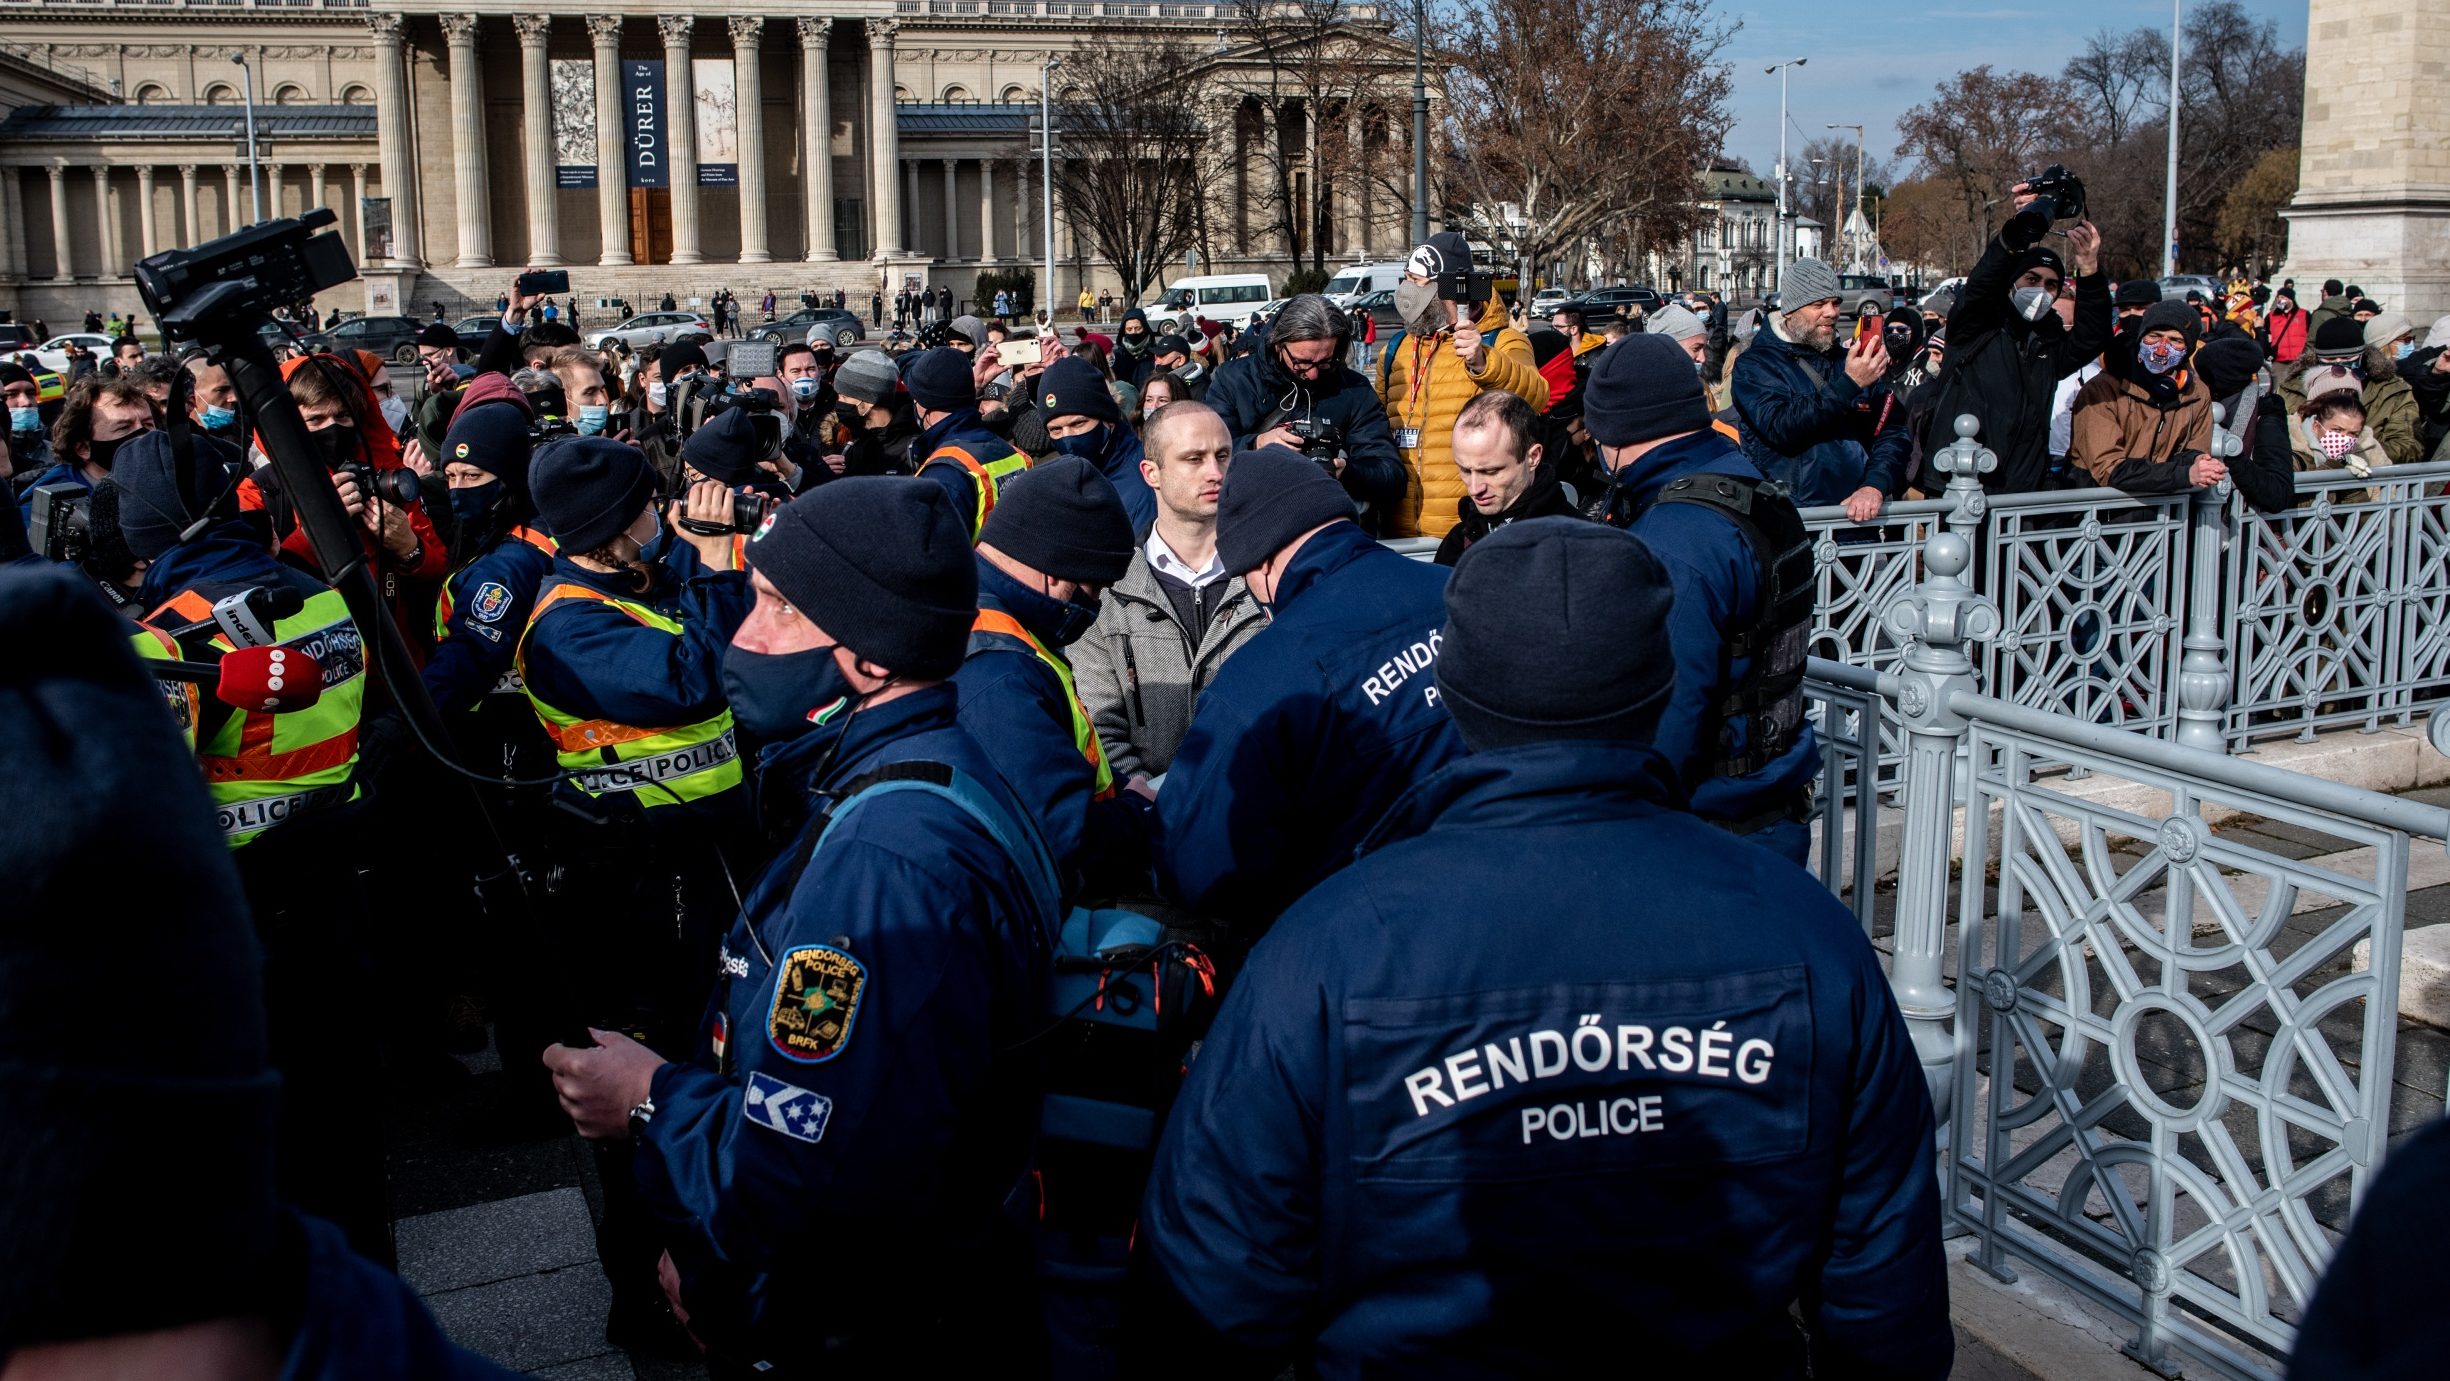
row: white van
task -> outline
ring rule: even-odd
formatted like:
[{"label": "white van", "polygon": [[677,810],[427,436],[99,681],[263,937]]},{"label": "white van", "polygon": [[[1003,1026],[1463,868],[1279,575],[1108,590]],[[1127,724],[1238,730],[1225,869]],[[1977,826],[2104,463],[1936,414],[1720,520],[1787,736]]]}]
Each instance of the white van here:
[{"label": "white van", "polygon": [[1327,298],[1341,309],[1350,310],[1361,298],[1376,292],[1393,290],[1401,281],[1406,269],[1406,261],[1391,261],[1358,265],[1341,270],[1331,278],[1322,291]]},{"label": "white van", "polygon": [[1239,328],[1245,327],[1262,306],[1275,296],[1270,279],[1262,273],[1184,277],[1169,284],[1159,301],[1146,309],[1154,332],[1176,334],[1189,328],[1195,318],[1202,317]]}]

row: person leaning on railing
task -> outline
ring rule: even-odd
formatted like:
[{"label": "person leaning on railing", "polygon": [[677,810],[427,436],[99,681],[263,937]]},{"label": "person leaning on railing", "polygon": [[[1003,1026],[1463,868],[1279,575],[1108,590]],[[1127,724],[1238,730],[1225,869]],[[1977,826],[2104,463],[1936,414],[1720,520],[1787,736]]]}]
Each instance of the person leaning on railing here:
[{"label": "person leaning on railing", "polygon": [[2097,483],[2138,495],[2162,495],[2215,485],[2228,476],[2227,465],[2209,453],[2213,442],[2212,398],[2205,383],[2187,365],[2199,332],[2196,314],[2183,303],[2162,302],[2147,311],[2133,337],[2122,337],[2103,370],[2076,395],[2072,419],[2069,459]]}]

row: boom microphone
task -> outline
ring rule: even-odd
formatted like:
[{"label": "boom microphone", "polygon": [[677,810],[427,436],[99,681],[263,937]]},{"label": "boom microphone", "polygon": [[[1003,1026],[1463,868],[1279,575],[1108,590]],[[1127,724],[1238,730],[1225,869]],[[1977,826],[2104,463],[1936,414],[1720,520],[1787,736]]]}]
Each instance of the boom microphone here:
[{"label": "boom microphone", "polygon": [[289,713],[309,709],[319,702],[322,689],[322,667],[313,659],[293,649],[278,647],[254,647],[232,650],[218,662],[147,660],[144,668],[158,678],[212,687],[215,698],[236,708],[259,713]]}]

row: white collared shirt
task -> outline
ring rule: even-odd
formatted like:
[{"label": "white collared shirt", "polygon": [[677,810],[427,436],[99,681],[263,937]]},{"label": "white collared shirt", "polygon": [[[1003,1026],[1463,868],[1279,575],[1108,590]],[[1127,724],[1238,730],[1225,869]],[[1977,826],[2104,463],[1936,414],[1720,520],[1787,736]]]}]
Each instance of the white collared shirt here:
[{"label": "white collared shirt", "polygon": [[1153,527],[1143,550],[1153,570],[1196,590],[1227,577],[1220,557],[1213,551],[1205,567],[1195,569],[1179,558]]}]

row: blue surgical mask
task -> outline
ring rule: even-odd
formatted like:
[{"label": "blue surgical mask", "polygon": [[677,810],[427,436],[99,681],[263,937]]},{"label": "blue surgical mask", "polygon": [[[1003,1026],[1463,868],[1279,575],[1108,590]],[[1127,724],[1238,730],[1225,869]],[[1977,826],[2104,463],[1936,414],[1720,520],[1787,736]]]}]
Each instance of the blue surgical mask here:
[{"label": "blue surgical mask", "polygon": [[791,391],[796,399],[806,401],[816,399],[822,388],[822,380],[811,377],[805,377],[792,380]]},{"label": "blue surgical mask", "polygon": [[12,431],[27,432],[39,430],[41,425],[38,407],[13,407],[9,409]]},{"label": "blue surgical mask", "polygon": [[455,520],[462,528],[478,524],[502,497],[505,486],[498,478],[478,485],[451,489],[448,494],[450,509]]},{"label": "blue surgical mask", "polygon": [[609,424],[610,410],[609,405],[591,405],[581,404],[576,419],[576,429],[580,435],[595,436],[603,434]]},{"label": "blue surgical mask", "polygon": [[233,408],[208,405],[201,409],[198,420],[206,431],[216,433],[228,431],[236,425],[237,413]]},{"label": "blue surgical mask", "polygon": [[2407,361],[2415,351],[2415,345],[2412,339],[2400,341],[2393,355],[2396,361]]},{"label": "blue surgical mask", "polygon": [[1065,437],[1052,439],[1053,448],[1061,454],[1096,461],[1102,458],[1107,446],[1109,427],[1101,422],[1088,431]]},{"label": "blue surgical mask", "polygon": [[721,669],[724,691],[735,722],[753,736],[770,745],[789,741],[837,718],[854,694],[834,656],[837,644],[826,644],[794,653],[760,654],[735,646],[725,651]]}]

